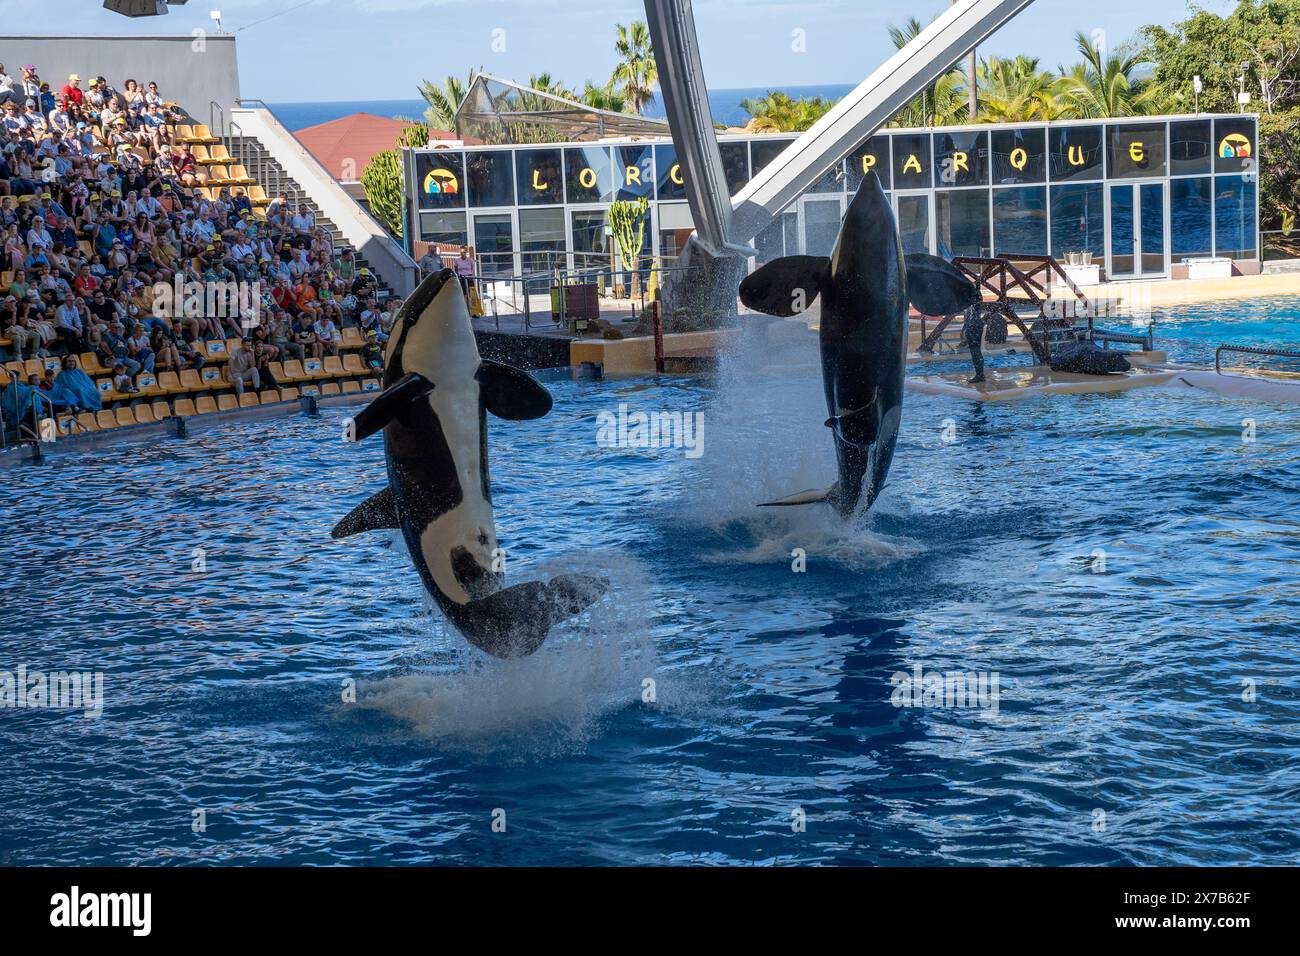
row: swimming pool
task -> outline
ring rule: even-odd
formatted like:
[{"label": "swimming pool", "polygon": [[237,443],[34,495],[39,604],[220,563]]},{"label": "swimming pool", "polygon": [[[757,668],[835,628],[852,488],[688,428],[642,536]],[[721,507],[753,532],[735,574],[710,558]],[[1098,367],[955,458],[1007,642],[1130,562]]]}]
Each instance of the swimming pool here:
[{"label": "swimming pool", "polygon": [[[613,579],[612,595],[526,661],[494,662],[471,656],[430,605],[400,546],[384,535],[331,542],[332,523],[383,481],[380,444],[342,445],[344,410],[197,430],[193,438],[127,442],[0,473],[0,518],[5,534],[0,667],[104,672],[104,715],[47,709],[0,710],[0,745],[11,783],[0,803],[0,863],[883,863],[926,864],[1295,863],[1300,847],[1297,825],[1300,653],[1300,425],[1292,407],[1252,405],[1188,389],[1054,397],[985,405],[909,394],[889,488],[865,526],[846,528],[818,509],[755,510],[753,503],[826,481],[833,472],[815,356],[805,347],[732,357],[715,379],[551,382],[556,409],[540,422],[489,423],[497,523],[512,582],[560,569],[601,568]],[[599,447],[597,414],[634,410],[704,413],[704,453]],[[998,695],[979,706],[895,706],[899,682],[920,672],[997,675]]]}]

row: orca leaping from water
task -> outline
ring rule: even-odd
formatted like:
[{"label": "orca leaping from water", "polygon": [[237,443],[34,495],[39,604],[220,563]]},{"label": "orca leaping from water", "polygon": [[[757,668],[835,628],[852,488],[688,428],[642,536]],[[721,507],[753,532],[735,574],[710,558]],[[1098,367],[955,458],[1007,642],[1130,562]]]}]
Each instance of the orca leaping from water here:
[{"label": "orca leaping from water", "polygon": [[852,515],[863,501],[869,509],[882,489],[891,463],[900,422],[908,343],[908,301],[927,315],[959,314],[980,299],[977,287],[948,261],[924,254],[904,255],[892,212],[874,171],[864,179],[847,210],[831,257],[789,256],[765,264],[740,283],[740,297],[748,307],[767,314],[790,317],[805,309],[816,297],[821,296],[820,349],[825,395],[837,458],[838,480],[830,488],[800,492],[766,505],[795,505],[828,502],[844,517]]},{"label": "orca leaping from water", "polygon": [[609,586],[606,579],[574,574],[505,587],[495,532],[487,461],[486,412],[511,421],[545,416],[553,404],[549,393],[525,371],[480,358],[463,294],[452,270],[445,269],[425,279],[400,310],[385,353],[384,391],[352,420],[352,440],[358,441],[383,430],[389,485],[353,509],[331,532],[334,539],[381,528],[400,529],[421,581],[451,622],[472,644],[495,656],[509,658],[529,655],[543,643],[551,627],[596,602]]}]

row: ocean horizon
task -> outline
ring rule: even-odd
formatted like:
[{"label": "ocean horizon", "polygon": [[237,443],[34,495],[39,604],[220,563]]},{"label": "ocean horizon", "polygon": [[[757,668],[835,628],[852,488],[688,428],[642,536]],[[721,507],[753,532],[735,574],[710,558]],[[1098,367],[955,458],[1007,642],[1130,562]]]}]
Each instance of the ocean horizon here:
[{"label": "ocean horizon", "polygon": [[[425,100],[418,98],[403,99],[305,102],[277,102],[268,104],[271,110],[288,129],[295,131],[361,112],[388,118],[421,118],[426,108]],[[739,104],[744,100],[761,96],[771,90],[780,90],[794,98],[818,96],[839,99],[855,87],[854,83],[818,85],[780,85],[710,90],[709,98],[715,120],[730,126],[743,125],[749,117]],[[655,104],[643,114],[653,118],[663,118],[662,104],[657,99]]]}]

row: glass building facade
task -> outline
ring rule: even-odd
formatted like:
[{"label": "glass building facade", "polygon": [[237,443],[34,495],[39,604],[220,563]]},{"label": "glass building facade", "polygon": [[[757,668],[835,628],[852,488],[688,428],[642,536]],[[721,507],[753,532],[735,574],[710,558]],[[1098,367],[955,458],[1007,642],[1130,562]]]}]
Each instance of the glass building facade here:
[{"label": "glass building facade", "polygon": [[[1168,276],[1183,259],[1213,256],[1248,262],[1258,258],[1258,137],[1256,115],[1204,115],[880,131],[836,163],[753,240],[761,261],[792,253],[828,254],[847,202],[867,171],[875,171],[890,196],[906,251],[925,251],[944,256],[1090,253],[1109,279]],[[484,275],[534,273],[553,261],[578,269],[608,261],[607,209],[613,200],[647,198],[650,208],[645,257],[676,257],[692,228],[684,177],[671,141],[638,140],[594,143],[410,150],[406,157],[408,235],[423,242],[474,246]],[[795,135],[719,137],[724,170],[732,196],[781,153]]]}]

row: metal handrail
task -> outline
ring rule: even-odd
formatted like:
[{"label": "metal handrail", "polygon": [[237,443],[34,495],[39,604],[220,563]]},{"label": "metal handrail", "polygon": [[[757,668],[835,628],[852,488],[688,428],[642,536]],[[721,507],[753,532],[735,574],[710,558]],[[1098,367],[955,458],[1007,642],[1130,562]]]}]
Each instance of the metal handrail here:
[{"label": "metal handrail", "polygon": [[[225,115],[224,109],[217,101],[213,100],[209,102],[209,129],[220,129],[219,135],[222,137],[226,136]],[[216,115],[220,115],[221,121],[219,125],[213,121],[214,112],[215,107]]]},{"label": "metal handrail", "polygon": [[1226,351],[1289,358],[1300,358],[1300,350],[1272,349],[1262,347],[1222,345],[1215,350],[1215,372],[1222,375],[1220,358],[1221,354]]}]

